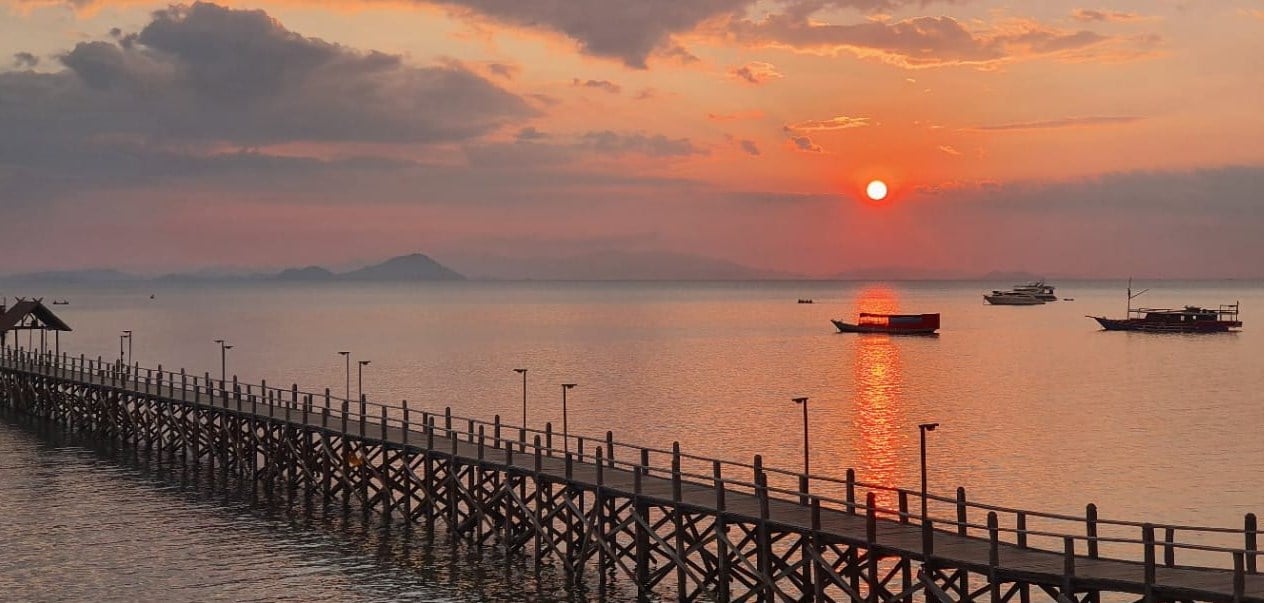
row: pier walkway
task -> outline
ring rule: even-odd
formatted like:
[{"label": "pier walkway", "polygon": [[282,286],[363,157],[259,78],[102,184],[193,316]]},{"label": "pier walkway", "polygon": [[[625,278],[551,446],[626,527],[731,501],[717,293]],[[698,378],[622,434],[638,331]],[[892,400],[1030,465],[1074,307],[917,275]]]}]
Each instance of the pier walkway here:
[{"label": "pier walkway", "polygon": [[912,601],[915,596],[939,603],[1029,601],[1034,594],[1061,603],[1096,603],[1112,592],[1137,601],[1264,602],[1264,575],[1257,573],[1258,531],[1254,514],[1234,528],[1171,525],[1101,519],[1091,504],[1083,517],[1007,508],[966,500],[963,488],[951,497],[926,494],[933,511],[926,517],[909,510],[909,500],[920,506],[922,493],[857,481],[850,470],[844,479],[782,471],[754,463],[733,462],[616,442],[611,434],[593,439],[470,419],[386,405],[277,388],[95,360],[5,350],[0,358],[0,405],[123,442],[171,454],[187,462],[255,478],[265,489],[349,502],[391,520],[442,525],[472,542],[534,557],[536,564],[558,562],[580,580],[587,570],[605,588],[619,582],[643,598],[791,601]]}]

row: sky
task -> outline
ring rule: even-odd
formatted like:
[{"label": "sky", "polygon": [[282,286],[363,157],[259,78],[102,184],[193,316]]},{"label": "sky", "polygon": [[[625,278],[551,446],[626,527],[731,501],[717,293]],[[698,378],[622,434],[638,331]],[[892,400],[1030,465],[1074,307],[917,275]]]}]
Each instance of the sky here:
[{"label": "sky", "polygon": [[[181,4],[125,0],[0,0],[0,273],[109,266],[139,272],[322,265],[341,269],[419,250],[459,269],[500,258],[570,258],[595,254],[686,254],[809,277],[894,266],[963,276],[1001,270],[1090,277],[1264,278],[1264,0],[1000,3],[983,0],[284,0]],[[864,195],[870,180],[885,181],[891,193],[879,203]]]}]

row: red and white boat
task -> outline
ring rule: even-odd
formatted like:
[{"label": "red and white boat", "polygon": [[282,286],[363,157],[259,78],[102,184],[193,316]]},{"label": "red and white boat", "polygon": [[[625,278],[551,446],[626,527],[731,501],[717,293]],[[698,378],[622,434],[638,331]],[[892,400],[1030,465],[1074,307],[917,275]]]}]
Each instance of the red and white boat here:
[{"label": "red and white boat", "polygon": [[860,313],[858,321],[854,324],[836,320],[831,320],[841,333],[875,333],[917,335],[933,335],[940,327],[940,317],[939,313],[903,315],[895,314]]}]

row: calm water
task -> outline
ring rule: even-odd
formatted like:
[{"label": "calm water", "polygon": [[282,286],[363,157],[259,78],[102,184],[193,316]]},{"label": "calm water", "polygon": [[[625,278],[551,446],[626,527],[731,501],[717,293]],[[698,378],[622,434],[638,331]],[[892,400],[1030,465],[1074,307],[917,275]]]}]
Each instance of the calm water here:
[{"label": "calm water", "polygon": [[[1145,283],[1154,290],[1139,300],[1152,307],[1242,301],[1246,331],[1229,335],[1195,336],[1104,333],[1085,314],[1122,315],[1125,301],[1121,283],[1060,283],[1059,295],[1076,298],[1037,307],[984,306],[980,293],[1009,283],[510,284],[478,283],[383,287],[299,286],[49,290],[35,293],[71,298],[72,305],[57,308],[76,330],[62,339],[62,350],[117,358],[119,330],[135,330],[135,361],[198,372],[219,371],[218,337],[230,341],[229,370],[245,379],[341,392],[346,383],[341,349],[371,362],[363,376],[368,397],[481,418],[521,416],[521,380],[512,368],[529,368],[530,421],[560,423],[560,382],[579,382],[569,397],[571,431],[599,435],[612,428],[619,440],[662,447],[678,439],[686,451],[745,461],[759,453],[771,464],[795,469],[801,462],[801,416],[791,397],[810,396],[813,472],[840,475],[853,466],[862,480],[913,487],[918,481],[917,422],[939,421],[929,445],[931,490],[946,492],[964,484],[971,499],[1075,514],[1094,501],[1104,517],[1238,526],[1245,511],[1264,512],[1264,439],[1256,436],[1263,419],[1264,313],[1264,288],[1258,283]],[[275,528],[276,524],[212,502],[171,498],[159,487],[110,476],[122,470],[83,451],[14,448],[11,428],[0,433],[0,467],[27,462],[47,467],[29,487],[62,479],[57,459],[74,458],[67,472],[122,482],[135,499],[186,507],[190,530],[244,522],[264,544],[321,540],[337,558],[343,536]],[[942,312],[942,335],[930,339],[835,334],[828,318],[853,318],[858,311]],[[350,591],[375,581],[379,569],[343,577]],[[228,547],[203,553],[207,562],[233,556]],[[103,511],[119,506],[107,496],[96,502]],[[278,556],[279,571],[302,572]],[[816,299],[812,305],[794,303],[799,296]]]}]

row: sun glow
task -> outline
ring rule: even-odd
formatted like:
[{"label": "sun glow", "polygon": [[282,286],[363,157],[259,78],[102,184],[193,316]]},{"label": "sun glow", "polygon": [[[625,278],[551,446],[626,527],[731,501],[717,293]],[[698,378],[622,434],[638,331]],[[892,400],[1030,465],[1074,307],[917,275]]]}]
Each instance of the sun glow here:
[{"label": "sun glow", "polygon": [[880,201],[886,198],[888,193],[887,185],[882,180],[874,180],[869,182],[866,188],[866,193],[869,198],[874,201]]}]

